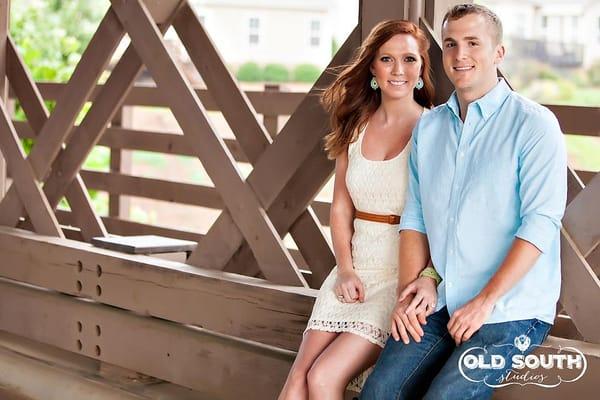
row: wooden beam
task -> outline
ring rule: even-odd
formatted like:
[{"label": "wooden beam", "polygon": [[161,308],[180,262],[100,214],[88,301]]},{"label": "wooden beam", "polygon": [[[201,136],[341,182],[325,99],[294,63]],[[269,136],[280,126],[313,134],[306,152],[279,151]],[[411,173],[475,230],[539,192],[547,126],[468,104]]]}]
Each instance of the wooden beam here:
[{"label": "wooden beam", "polygon": [[585,259],[596,247],[600,246],[600,212],[598,212],[598,206],[600,198],[600,174],[597,174],[576,197],[568,204],[562,221],[564,229],[568,232],[571,238]]},{"label": "wooden beam", "polygon": [[[158,85],[172,100],[171,108],[190,144],[195,149],[206,170],[222,197],[237,225],[244,235],[267,278],[279,283],[307,285],[304,278],[270,222],[260,203],[235,166],[233,158],[221,138],[216,136],[202,105],[179,68],[166,49],[161,37],[146,8],[140,0],[134,1],[112,0],[112,4],[129,35],[135,48],[149,69]],[[202,136],[202,132],[213,132]]]},{"label": "wooden beam", "polygon": [[211,271],[153,257],[125,254],[94,247],[86,243],[40,237],[25,231],[0,227],[0,250],[3,256],[3,261],[0,266],[0,276],[58,291],[62,293],[89,298],[101,303],[179,323],[200,326],[209,330],[287,349],[297,349],[316,295],[316,290],[271,284],[263,280],[217,271]]},{"label": "wooden beam", "polygon": [[390,2],[387,0],[359,0],[359,22],[361,41],[364,41],[374,26],[379,22],[390,19],[408,19],[408,0],[402,0]]},{"label": "wooden beam", "polygon": [[562,278],[560,301],[566,311],[585,340],[594,343],[600,343],[600,322],[597,317],[600,313],[600,304],[597,300],[600,296],[600,281],[578,248],[570,235],[563,227],[561,244]]},{"label": "wooden beam", "polygon": [[561,129],[564,133],[600,137],[600,127],[598,123],[600,119],[600,107],[587,107],[579,106],[557,105],[546,105],[556,116],[560,123]]},{"label": "wooden beam", "polygon": [[118,309],[47,291],[6,281],[0,281],[0,329],[43,343],[162,379],[177,384],[201,391],[209,399],[274,399],[283,384],[295,353],[214,334],[205,330],[138,315]]},{"label": "wooden beam", "polygon": [[[300,92],[275,92],[255,91],[245,91],[246,95],[256,111],[261,114],[291,115],[307,94]],[[142,84],[134,87],[129,93],[125,99],[123,105],[130,106],[144,106],[169,107],[169,99],[155,86]],[[58,100],[64,91],[65,84],[53,82],[38,82],[38,87],[45,100]],[[207,110],[212,111],[219,111],[218,105],[208,90],[201,88],[194,88],[194,91]],[[98,83],[90,96],[89,100],[93,102],[96,96],[102,89],[103,85]]]}]

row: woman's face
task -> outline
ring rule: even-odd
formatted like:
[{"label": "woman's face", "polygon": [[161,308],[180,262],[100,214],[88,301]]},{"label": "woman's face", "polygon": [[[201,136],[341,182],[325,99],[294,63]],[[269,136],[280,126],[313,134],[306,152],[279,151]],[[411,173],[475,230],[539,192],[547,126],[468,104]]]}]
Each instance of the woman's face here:
[{"label": "woman's face", "polygon": [[411,34],[397,34],[392,37],[379,48],[371,65],[370,71],[375,78],[382,93],[382,98],[395,99],[404,97],[408,95],[412,96],[413,90],[420,76],[422,66],[422,62],[419,53],[419,46],[417,41]]}]

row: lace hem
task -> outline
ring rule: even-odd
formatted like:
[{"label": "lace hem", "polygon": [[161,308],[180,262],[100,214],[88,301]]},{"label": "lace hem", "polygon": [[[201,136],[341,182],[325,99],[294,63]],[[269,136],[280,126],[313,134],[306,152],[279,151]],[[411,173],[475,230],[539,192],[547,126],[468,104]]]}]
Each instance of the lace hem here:
[{"label": "lace hem", "polygon": [[309,320],[305,332],[309,329],[331,332],[349,332],[365,338],[370,342],[383,348],[391,333],[382,330],[370,324],[357,321],[338,321],[316,320]]}]

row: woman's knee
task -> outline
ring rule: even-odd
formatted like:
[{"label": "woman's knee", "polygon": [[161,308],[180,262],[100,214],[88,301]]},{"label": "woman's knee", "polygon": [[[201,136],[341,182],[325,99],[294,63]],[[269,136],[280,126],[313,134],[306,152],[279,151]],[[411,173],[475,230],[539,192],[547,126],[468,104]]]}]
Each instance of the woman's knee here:
[{"label": "woman's knee", "polygon": [[332,384],[332,380],[329,371],[318,363],[315,363],[310,369],[306,375],[308,387],[310,392],[320,392]]}]

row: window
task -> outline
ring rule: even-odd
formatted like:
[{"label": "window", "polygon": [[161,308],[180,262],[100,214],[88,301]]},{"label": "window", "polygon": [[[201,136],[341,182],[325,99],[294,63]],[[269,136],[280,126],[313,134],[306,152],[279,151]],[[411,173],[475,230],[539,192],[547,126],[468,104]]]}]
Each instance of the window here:
[{"label": "window", "polygon": [[310,43],[311,47],[318,47],[320,44],[320,21],[316,20],[312,20],[310,24]]},{"label": "window", "polygon": [[260,39],[259,36],[260,23],[259,18],[254,17],[249,19],[249,44],[253,45],[257,45],[258,44]]},{"label": "window", "polygon": [[547,28],[548,21],[548,17],[546,16],[542,16],[542,22],[541,20],[542,26],[543,28]]}]

